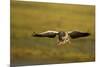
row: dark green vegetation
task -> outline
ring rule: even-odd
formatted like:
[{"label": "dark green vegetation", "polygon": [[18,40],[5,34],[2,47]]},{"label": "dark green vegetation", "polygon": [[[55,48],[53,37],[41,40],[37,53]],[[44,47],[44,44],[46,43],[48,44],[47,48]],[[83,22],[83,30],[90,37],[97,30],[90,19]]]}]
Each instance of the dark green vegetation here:
[{"label": "dark green vegetation", "polygon": [[[44,3],[30,2],[11,2],[11,64],[20,65],[39,64],[59,63],[72,62],[92,61],[96,60],[95,59],[95,38],[94,30],[95,22],[95,6],[91,6],[87,5],[83,6],[84,5],[75,5],[57,4]],[[56,40],[57,38],[52,39],[46,38],[36,38],[32,37],[32,32],[39,32],[48,31],[46,30],[50,30],[65,31],[78,30],[88,32],[91,34],[89,37],[76,39],[77,40],[70,40],[73,42],[69,45],[70,44],[66,44],[61,46],[56,46]]]}]

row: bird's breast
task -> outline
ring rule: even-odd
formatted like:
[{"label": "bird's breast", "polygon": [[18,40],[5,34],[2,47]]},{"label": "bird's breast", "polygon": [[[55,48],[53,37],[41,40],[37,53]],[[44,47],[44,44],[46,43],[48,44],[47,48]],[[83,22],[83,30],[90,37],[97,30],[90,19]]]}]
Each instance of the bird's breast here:
[{"label": "bird's breast", "polygon": [[67,33],[63,32],[62,31],[59,35],[59,41],[63,41],[67,39],[69,38],[67,37],[69,37]]}]

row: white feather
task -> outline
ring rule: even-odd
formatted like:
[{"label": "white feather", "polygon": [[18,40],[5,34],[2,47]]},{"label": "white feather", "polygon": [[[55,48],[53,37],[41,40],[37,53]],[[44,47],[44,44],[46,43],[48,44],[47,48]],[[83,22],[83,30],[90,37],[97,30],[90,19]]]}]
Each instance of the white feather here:
[{"label": "white feather", "polygon": [[59,33],[56,31],[46,31],[39,34],[51,33]]}]

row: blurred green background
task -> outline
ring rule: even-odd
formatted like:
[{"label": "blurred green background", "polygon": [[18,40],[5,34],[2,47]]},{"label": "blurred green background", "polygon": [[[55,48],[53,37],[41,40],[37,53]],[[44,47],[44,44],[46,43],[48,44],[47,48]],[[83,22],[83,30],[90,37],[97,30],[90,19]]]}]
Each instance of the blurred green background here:
[{"label": "blurred green background", "polygon": [[[15,1],[11,1],[11,64],[16,65],[27,65],[34,64],[34,65],[39,64],[43,64],[62,63],[79,62],[88,61],[94,61],[95,59],[95,6],[91,5],[81,5],[63,4],[48,3],[32,2]],[[70,44],[66,44],[59,47],[56,46],[56,40],[57,38],[52,39],[46,38],[36,38],[32,37],[32,33],[35,32],[43,32],[48,30],[63,31],[71,31],[76,30],[88,32],[91,34],[89,37],[76,39],[74,40],[70,40],[73,42]]]}]

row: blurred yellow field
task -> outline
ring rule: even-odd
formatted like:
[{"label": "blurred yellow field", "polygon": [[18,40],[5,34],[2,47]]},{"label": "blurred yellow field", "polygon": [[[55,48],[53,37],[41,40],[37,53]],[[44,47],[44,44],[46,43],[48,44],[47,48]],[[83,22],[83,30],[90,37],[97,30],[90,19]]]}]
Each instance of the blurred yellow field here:
[{"label": "blurred yellow field", "polygon": [[[33,65],[40,64],[62,63],[77,62],[81,62],[94,61],[95,59],[95,6],[91,5],[81,5],[63,4],[46,3],[32,2],[14,1],[12,2],[11,3],[11,64],[16,65],[26,65],[35,64]],[[69,46],[69,44],[62,45],[61,47],[57,47],[56,44],[56,40],[57,38],[52,39],[46,38],[36,38],[32,37],[32,33],[34,32],[38,32],[47,31],[47,30],[66,31],[70,31],[77,30],[89,32],[91,34],[89,37],[76,39],[77,40],[71,40],[72,42]]]}]

